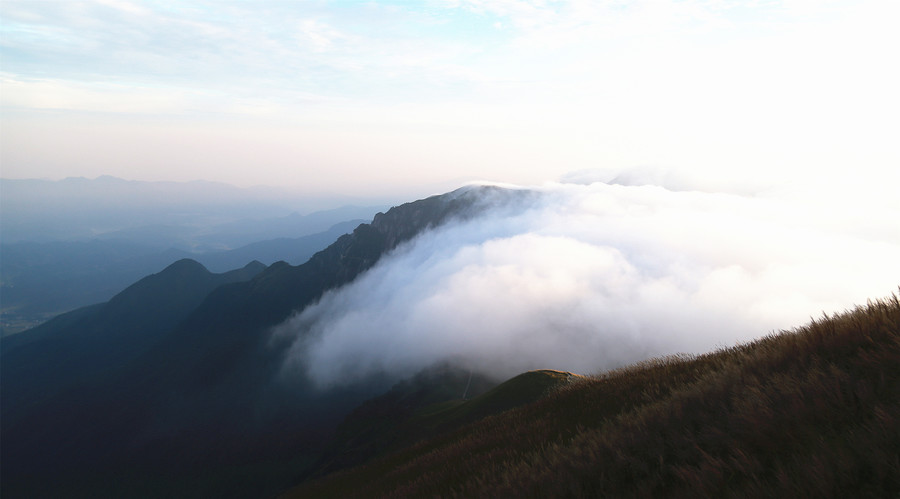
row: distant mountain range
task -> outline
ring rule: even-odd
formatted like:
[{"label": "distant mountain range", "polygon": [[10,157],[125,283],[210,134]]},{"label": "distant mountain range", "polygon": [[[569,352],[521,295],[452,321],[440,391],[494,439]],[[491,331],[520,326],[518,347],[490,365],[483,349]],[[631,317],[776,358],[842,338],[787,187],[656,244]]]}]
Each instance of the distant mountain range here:
[{"label": "distant mountain range", "polygon": [[[367,200],[336,196],[326,197],[302,196],[271,188],[240,188],[216,182],[154,182],[132,181],[104,176],[95,179],[69,178],[58,181],[31,179],[0,179],[0,211],[2,217],[3,243],[90,240],[95,238],[126,239],[136,242],[190,250],[230,249],[259,240],[300,236],[324,231],[336,223],[357,218],[367,218],[391,204],[384,200]],[[378,207],[373,211],[349,208],[354,206]]]},{"label": "distant mountain range", "polygon": [[268,265],[281,260],[296,265],[306,261],[316,252],[326,247],[341,235],[351,232],[362,220],[350,220],[335,224],[325,231],[300,237],[257,241],[232,250],[193,253],[173,248],[163,249],[158,246],[139,243],[129,240],[95,239],[90,241],[28,242],[0,245],[0,290],[2,294],[2,335],[11,334],[40,323],[56,315],[79,307],[106,301],[140,277],[156,272],[178,259],[193,258],[212,271],[221,272],[240,267],[255,259]]},{"label": "distant mountain range", "polygon": [[[100,177],[96,179],[70,178],[61,181],[0,179],[0,255],[0,335],[12,334],[37,325],[56,315],[84,306],[105,301],[144,275],[155,273],[179,258],[194,258],[216,273],[240,267],[255,259],[267,264],[283,260],[296,266],[388,205],[363,206],[344,204],[351,198],[305,198],[266,188],[244,189],[212,182],[150,182],[128,181],[112,177]],[[296,210],[316,205],[329,207],[301,215]]]},{"label": "distant mountain range", "polygon": [[543,496],[726,495],[733,490],[749,496],[776,490],[781,495],[836,491],[892,496],[900,492],[898,415],[900,304],[896,298],[791,333],[704,356],[653,361],[592,378],[554,370],[531,371],[504,381],[450,362],[398,378],[383,373],[329,387],[320,387],[301,369],[288,378],[282,369],[296,338],[284,338],[272,329],[332,291],[355,281],[388,255],[428,231],[499,209],[519,210],[542,196],[534,191],[474,186],[390,208],[342,236],[301,264],[252,262],[230,272],[212,273],[198,261],[184,258],[133,284],[106,302],[66,313],[36,328],[0,340],[0,472],[2,497],[274,497],[285,492],[295,497]]}]

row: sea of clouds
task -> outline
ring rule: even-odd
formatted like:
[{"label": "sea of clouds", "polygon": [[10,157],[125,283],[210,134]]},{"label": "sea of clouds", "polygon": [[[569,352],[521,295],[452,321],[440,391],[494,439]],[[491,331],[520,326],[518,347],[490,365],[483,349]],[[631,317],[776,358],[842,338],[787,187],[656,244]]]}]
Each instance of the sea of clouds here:
[{"label": "sea of clouds", "polygon": [[837,312],[896,291],[900,280],[900,227],[890,221],[894,213],[874,213],[833,202],[810,203],[763,196],[668,190],[659,186],[595,184],[554,184],[530,189],[540,191],[529,208],[516,211],[488,210],[482,216],[438,227],[397,248],[352,283],[331,292],[275,329],[276,335],[293,339],[283,374],[309,376],[320,388],[349,383],[377,373],[402,378],[434,363],[450,361],[503,379],[529,369],[550,368],[591,374],[662,354],[706,352],[804,324],[812,317]]}]

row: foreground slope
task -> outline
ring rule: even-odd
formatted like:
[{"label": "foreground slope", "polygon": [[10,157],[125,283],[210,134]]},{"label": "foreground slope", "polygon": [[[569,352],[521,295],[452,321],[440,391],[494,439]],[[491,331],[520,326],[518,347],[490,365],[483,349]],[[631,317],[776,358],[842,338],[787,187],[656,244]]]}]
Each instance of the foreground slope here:
[{"label": "foreground slope", "polygon": [[900,490],[900,302],[896,296],[849,312],[813,321],[808,326],[703,356],[656,359],[577,382],[529,405],[509,411],[395,453],[363,466],[294,488],[286,497],[722,497],[896,497]]},{"label": "foreground slope", "polygon": [[316,477],[358,464],[412,444],[419,440],[450,431],[472,422],[536,400],[554,388],[580,377],[571,373],[547,370],[529,371],[499,384],[485,376],[448,365],[431,368],[397,384],[387,393],[369,400],[358,407],[345,418],[311,476]]}]

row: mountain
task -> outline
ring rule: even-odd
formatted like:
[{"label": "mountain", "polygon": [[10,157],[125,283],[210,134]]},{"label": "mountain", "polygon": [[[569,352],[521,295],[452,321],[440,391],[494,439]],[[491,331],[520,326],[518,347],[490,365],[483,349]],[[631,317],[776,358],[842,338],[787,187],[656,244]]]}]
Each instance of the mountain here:
[{"label": "mountain", "polygon": [[[114,320],[96,342],[71,342],[82,350],[78,358],[106,357],[108,345],[128,355],[107,364],[69,379],[37,359],[63,350],[56,341],[42,341],[46,336],[84,338],[94,334],[84,323],[96,310],[81,310],[48,323],[47,328],[20,333],[9,349],[4,339],[4,365],[21,366],[4,375],[4,408],[16,417],[2,418],[4,495],[52,496],[62,491],[68,496],[134,495],[135,483],[148,495],[240,497],[272,494],[289,486],[297,475],[314,466],[342,417],[366,399],[387,389],[393,380],[377,377],[329,391],[318,390],[307,379],[282,380],[279,373],[288,345],[270,334],[271,327],[320,298],[324,292],[350,282],[390,251],[424,231],[454,219],[464,219],[500,205],[529,197],[534,193],[490,187],[471,187],[395,207],[343,236],[298,267],[279,261],[249,279],[216,286],[191,310],[183,316],[162,315],[146,300],[120,298],[139,308]],[[42,394],[24,405],[17,395],[31,392],[23,371],[33,362],[30,373],[41,372]],[[155,341],[132,348],[134,333],[150,327]],[[178,265],[176,275],[200,275],[199,263]],[[259,471],[261,460],[283,471],[268,473]]]},{"label": "mountain", "polygon": [[269,265],[278,261],[284,261],[293,265],[298,265],[305,262],[317,252],[325,248],[342,235],[352,232],[363,220],[358,219],[341,222],[333,225],[321,232],[313,233],[300,237],[280,237],[273,239],[259,240],[231,250],[206,252],[193,257],[199,261],[212,271],[221,271],[238,267],[249,261],[257,260]]},{"label": "mountain", "polygon": [[579,379],[531,403],[420,442],[356,468],[298,486],[283,497],[737,497],[898,497],[900,484],[900,302],[897,295],[836,316],[819,319],[804,327],[705,355],[656,359],[593,377]]},{"label": "mountain", "polygon": [[[81,307],[106,301],[139,279],[162,268],[175,261],[190,256],[187,252],[172,250],[121,240],[111,241],[93,240],[37,243],[27,242],[4,244],[0,247],[3,257],[0,261],[0,289],[2,296],[3,336],[37,325],[59,314]],[[248,260],[233,268],[247,264]]]},{"label": "mountain", "polygon": [[347,198],[323,199],[297,196],[271,189],[244,189],[213,182],[139,182],[104,176],[96,179],[72,178],[56,181],[29,179],[0,179],[0,212],[2,216],[0,275],[0,336],[17,333],[79,307],[105,301],[134,281],[180,258],[196,258],[213,271],[224,272],[256,260],[269,264],[281,260],[299,264],[383,208],[382,204],[363,206],[347,204]]},{"label": "mountain", "polygon": [[[339,208],[317,211],[304,215],[294,212],[282,217],[264,218],[243,218],[233,221],[212,226],[196,236],[196,243],[200,248],[218,249],[223,247],[236,248],[260,241],[289,238],[322,233],[332,230],[336,224],[345,224],[351,221],[357,222],[345,232],[348,232],[364,220],[370,220],[375,213],[387,208],[383,206],[344,206]],[[335,239],[330,239],[326,244],[330,244]]]},{"label": "mountain", "polygon": [[215,275],[194,260],[184,259],[171,264],[159,273],[145,277],[116,295],[106,303],[85,307],[60,316],[28,332],[3,339],[0,368],[3,380],[2,409],[4,427],[15,427],[26,413],[25,409],[67,387],[114,370],[141,355],[167,331],[186,317],[212,290],[221,285],[250,279],[265,269],[265,265],[255,261],[238,270]]}]

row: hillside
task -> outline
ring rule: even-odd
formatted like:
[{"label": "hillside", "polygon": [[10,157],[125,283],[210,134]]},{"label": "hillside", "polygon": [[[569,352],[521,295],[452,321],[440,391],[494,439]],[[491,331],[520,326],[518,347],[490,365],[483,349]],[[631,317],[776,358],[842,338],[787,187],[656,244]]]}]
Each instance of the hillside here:
[{"label": "hillside", "polygon": [[848,497],[896,497],[900,488],[900,302],[897,295],[839,315],[815,320],[806,326],[705,355],[657,359],[577,381],[533,403],[422,442],[352,470],[338,473],[295,488],[284,497]]},{"label": "hillside", "polygon": [[260,262],[252,262],[240,269],[218,274],[212,273],[195,260],[183,259],[173,263],[160,272],[145,277],[112,297],[108,302],[81,308],[62,315],[25,333],[3,338],[0,371],[3,379],[2,408],[4,431],[16,424],[18,419],[28,414],[25,409],[48,398],[61,390],[126,364],[143,353],[162,338],[163,334],[186,317],[212,290],[221,285],[248,280],[266,268]]},{"label": "hillside", "polygon": [[481,375],[449,366],[440,366],[424,371],[399,383],[386,393],[365,402],[350,413],[343,421],[312,475],[318,476],[357,464],[412,444],[421,439],[435,436],[488,416],[537,400],[550,390],[579,377],[571,373],[547,370],[530,371],[499,384]]}]

